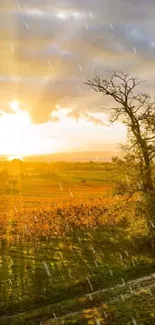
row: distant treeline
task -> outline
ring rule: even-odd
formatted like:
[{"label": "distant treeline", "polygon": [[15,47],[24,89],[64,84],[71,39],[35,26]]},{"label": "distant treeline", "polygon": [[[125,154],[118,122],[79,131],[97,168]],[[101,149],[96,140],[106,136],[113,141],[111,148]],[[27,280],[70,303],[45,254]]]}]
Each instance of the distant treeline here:
[{"label": "distant treeline", "polygon": [[53,162],[35,163],[26,162],[18,160],[12,160],[14,161],[0,162],[0,179],[8,178],[7,177],[7,175],[38,174],[46,172],[47,173],[55,173],[65,171],[109,171],[114,169],[116,165],[112,162],[92,162],[94,161],[86,162]]}]

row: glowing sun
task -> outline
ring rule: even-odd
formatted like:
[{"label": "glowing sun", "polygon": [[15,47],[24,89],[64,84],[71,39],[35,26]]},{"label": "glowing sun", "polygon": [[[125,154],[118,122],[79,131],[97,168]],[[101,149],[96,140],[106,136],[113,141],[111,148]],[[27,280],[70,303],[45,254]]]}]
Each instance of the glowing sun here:
[{"label": "glowing sun", "polygon": [[0,137],[4,140],[1,144],[1,148],[0,148],[2,153],[8,156],[8,159],[15,158],[21,158],[26,155],[33,152],[34,148],[31,119],[29,113],[26,111],[22,111],[22,110],[20,106],[20,102],[15,99],[8,103],[8,104],[12,112],[12,114],[4,112],[1,112],[0,125]]},{"label": "glowing sun", "polygon": [[19,101],[15,99],[16,100],[13,100],[9,103],[10,107],[14,112],[19,113],[20,111],[20,105]]}]

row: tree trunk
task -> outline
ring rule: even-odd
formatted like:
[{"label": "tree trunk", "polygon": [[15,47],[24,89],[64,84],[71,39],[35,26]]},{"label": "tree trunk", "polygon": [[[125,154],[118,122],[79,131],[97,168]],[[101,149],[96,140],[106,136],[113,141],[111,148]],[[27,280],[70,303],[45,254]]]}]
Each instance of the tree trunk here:
[{"label": "tree trunk", "polygon": [[144,190],[147,191],[152,191],[154,190],[154,186],[153,182],[151,169],[149,157],[148,150],[146,149],[147,150],[143,150],[144,161],[145,163],[145,168],[144,183],[143,182],[144,186]]},{"label": "tree trunk", "polygon": [[134,117],[131,113],[129,115],[132,122],[131,130],[135,137],[141,149],[142,154],[144,163],[144,177],[143,182],[144,190],[145,192],[149,192],[154,190],[154,186],[152,177],[151,164],[150,160],[149,153],[146,141],[142,138],[138,122],[134,120],[136,119]]},{"label": "tree trunk", "polygon": [[154,189],[154,187],[150,172],[151,171],[147,170],[145,175],[144,186],[144,190],[147,191],[153,191]]},{"label": "tree trunk", "polygon": [[154,248],[155,246],[155,194],[152,192],[148,192],[145,197],[146,207],[145,206],[146,210],[147,221],[148,229],[148,237],[147,235],[148,242],[151,246],[151,248]]}]

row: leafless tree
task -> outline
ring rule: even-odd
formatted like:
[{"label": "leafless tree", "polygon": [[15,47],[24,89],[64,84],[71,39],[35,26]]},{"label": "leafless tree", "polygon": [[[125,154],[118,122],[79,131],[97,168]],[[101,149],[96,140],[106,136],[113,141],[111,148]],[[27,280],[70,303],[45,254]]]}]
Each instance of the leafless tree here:
[{"label": "leafless tree", "polygon": [[141,93],[136,93],[137,87],[143,82],[137,77],[132,77],[129,75],[122,72],[112,72],[110,76],[106,79],[103,78],[97,75],[91,80],[88,79],[85,84],[95,91],[103,94],[103,96],[107,96],[113,99],[117,103],[117,107],[107,108],[103,108],[110,113],[110,120],[112,123],[116,121],[121,118],[123,123],[127,126],[128,132],[130,139],[130,152],[134,151],[139,159],[141,165],[142,171],[142,179],[143,189],[146,193],[154,190],[153,173],[153,160],[155,157],[155,103],[149,94]]}]

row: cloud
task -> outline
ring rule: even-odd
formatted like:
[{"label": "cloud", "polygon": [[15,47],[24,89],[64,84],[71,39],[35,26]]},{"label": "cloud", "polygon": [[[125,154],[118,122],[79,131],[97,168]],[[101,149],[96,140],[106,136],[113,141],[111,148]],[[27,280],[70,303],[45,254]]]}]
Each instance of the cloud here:
[{"label": "cloud", "polygon": [[59,122],[60,120],[58,117],[54,116],[53,115],[50,119],[50,122],[55,123]]},{"label": "cloud", "polygon": [[108,126],[110,125],[106,122],[103,122],[103,121],[99,119],[94,117],[87,114],[83,116],[85,116],[87,120],[87,121],[93,123],[95,125],[101,125],[99,126],[103,125],[101,126],[105,125],[103,126]]},{"label": "cloud", "polygon": [[109,123],[105,121],[103,121],[100,119],[94,116],[87,113],[86,112],[85,110],[73,110],[66,115],[70,118],[72,118],[78,121],[83,118],[88,122],[92,123],[93,125],[104,126],[109,126]]},{"label": "cloud", "polygon": [[[11,101],[15,97],[25,104],[24,108],[28,111],[34,123],[43,123],[50,121],[52,112],[57,104],[65,101],[69,107],[82,107],[82,109],[89,107],[89,111],[98,111],[100,106],[99,94],[88,92],[87,88],[82,85],[86,78],[93,77],[96,71],[104,76],[107,70],[116,69],[138,75],[148,80],[147,91],[154,91],[155,32],[154,16],[155,0],[128,1],[124,0],[80,0],[76,1],[70,0],[46,0],[24,0],[8,4],[4,1],[0,0],[0,77],[4,77],[0,82],[0,95],[3,102]],[[86,117],[90,120],[93,116]]]}]

